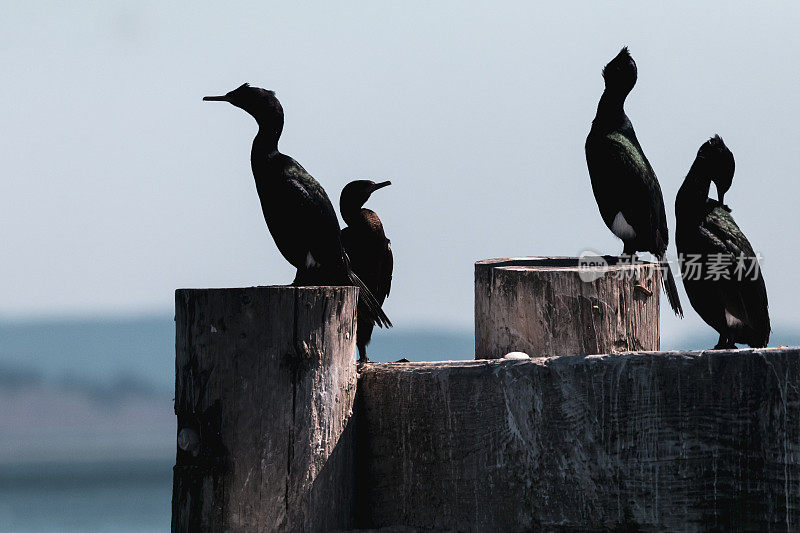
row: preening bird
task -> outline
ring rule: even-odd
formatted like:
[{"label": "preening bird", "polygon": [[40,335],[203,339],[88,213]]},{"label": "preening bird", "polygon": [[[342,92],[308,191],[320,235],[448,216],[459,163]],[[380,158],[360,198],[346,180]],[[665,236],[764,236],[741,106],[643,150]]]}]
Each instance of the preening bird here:
[{"label": "preening bird", "polygon": [[607,64],[603,70],[605,89],[600,99],[592,126],[586,140],[585,151],[593,192],[604,222],[624,244],[623,254],[634,256],[637,251],[653,253],[660,262],[664,277],[663,286],[671,307],[678,316],[683,316],[677,288],[669,265],[665,258],[669,239],[666,215],[661,189],[657,178],[638,141],[631,123],[624,110],[625,100],[637,81],[637,67],[627,48],[623,48],[615,58]]},{"label": "preening bird", "polygon": [[[715,136],[702,145],[676,197],[676,245],[681,258],[681,274],[690,302],[701,318],[720,334],[716,349],[736,348],[735,343],[744,343],[754,347],[765,347],[769,341],[770,327],[767,294],[764,280],[753,248],[734,220],[729,209],[722,201],[733,180],[735,164],[733,155],[719,136]],[[719,202],[708,198],[711,181],[717,186]]]},{"label": "preening bird", "polygon": [[359,316],[381,326],[392,326],[390,321],[371,292],[351,269],[341,241],[340,229],[334,208],[322,186],[294,159],[279,152],[278,143],[284,124],[283,109],[274,92],[244,84],[224,95],[203,97],[204,101],[224,101],[240,108],[255,118],[259,128],[251,149],[251,165],[264,217],[270,232],[280,252],[297,270],[293,285],[299,286],[322,285],[354,285],[359,287]]},{"label": "preening bird", "polygon": [[[378,183],[368,180],[358,180],[348,183],[343,189],[340,196],[340,211],[343,219],[347,225],[342,231],[342,240],[353,270],[370,290],[380,305],[389,294],[392,280],[393,257],[389,239],[385,235],[381,220],[375,212],[363,207],[373,192],[392,183],[388,181]],[[366,347],[370,342],[374,324],[360,316],[363,314],[359,311],[357,330],[357,346],[359,353],[359,363],[368,361]]]}]

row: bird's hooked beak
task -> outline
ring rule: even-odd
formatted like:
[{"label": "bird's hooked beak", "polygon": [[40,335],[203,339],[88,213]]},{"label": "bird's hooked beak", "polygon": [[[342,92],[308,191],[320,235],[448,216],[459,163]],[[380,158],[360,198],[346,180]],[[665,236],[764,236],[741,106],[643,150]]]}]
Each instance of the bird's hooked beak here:
[{"label": "bird's hooked beak", "polygon": [[222,95],[220,96],[207,96],[203,97],[203,101],[229,101],[228,96],[226,95]]},{"label": "bird's hooked beak", "polygon": [[391,181],[383,181],[385,182],[375,183],[372,187],[370,193],[371,193],[381,188],[391,185]]}]

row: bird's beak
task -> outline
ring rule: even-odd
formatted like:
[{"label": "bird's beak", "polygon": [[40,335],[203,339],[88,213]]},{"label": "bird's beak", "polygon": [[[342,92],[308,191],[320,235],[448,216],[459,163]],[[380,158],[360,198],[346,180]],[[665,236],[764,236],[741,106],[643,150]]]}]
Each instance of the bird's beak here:
[{"label": "bird's beak", "polygon": [[381,188],[391,185],[391,181],[385,181],[383,182],[377,183],[372,186],[372,188],[371,192],[373,192]]},{"label": "bird's beak", "polygon": [[221,96],[207,96],[203,97],[203,101],[228,101],[228,99],[227,95],[223,95]]}]

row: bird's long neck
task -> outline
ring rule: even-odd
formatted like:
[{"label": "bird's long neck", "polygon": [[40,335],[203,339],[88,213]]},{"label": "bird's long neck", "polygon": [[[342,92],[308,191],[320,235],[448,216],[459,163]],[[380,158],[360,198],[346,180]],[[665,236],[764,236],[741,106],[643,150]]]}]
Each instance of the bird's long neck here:
[{"label": "bird's long neck", "polygon": [[363,204],[360,205],[356,203],[346,203],[340,206],[341,215],[345,223],[348,227],[356,227],[362,225],[363,221],[361,214]]},{"label": "bird's long neck", "polygon": [[278,143],[281,131],[274,128],[265,127],[260,125],[259,130],[253,142],[251,157],[257,157],[270,156],[278,152]]},{"label": "bird's long neck", "polygon": [[261,195],[261,188],[281,177],[280,172],[277,172],[273,162],[277,161],[280,154],[277,147],[279,135],[273,130],[267,129],[260,127],[258,133],[253,141],[251,152],[251,168]]},{"label": "bird's long neck", "polygon": [[598,104],[596,116],[593,124],[599,127],[612,128],[618,127],[624,125],[627,119],[624,109],[624,104],[628,93],[615,90],[606,89],[603,93]]},{"label": "bird's long neck", "polygon": [[707,171],[699,160],[695,160],[678,192],[676,199],[676,214],[680,219],[682,215],[694,213],[699,215],[705,208],[710,188],[710,181]]}]

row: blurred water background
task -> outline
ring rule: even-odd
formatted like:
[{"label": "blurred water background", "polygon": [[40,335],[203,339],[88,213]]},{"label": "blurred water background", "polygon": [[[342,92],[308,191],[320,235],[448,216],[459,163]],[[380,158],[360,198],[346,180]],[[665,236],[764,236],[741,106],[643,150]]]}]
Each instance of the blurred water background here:
[{"label": "blurred water background", "polygon": [[[175,421],[172,402],[174,386],[174,321],[170,316],[146,316],[136,318],[0,321],[0,492],[0,531],[166,531],[170,527],[171,467],[174,460]],[[399,326],[390,331],[377,331],[369,352],[374,361],[395,361],[404,357],[412,361],[472,359],[473,355],[473,331],[467,328],[441,329]],[[702,329],[688,336],[663,335],[662,349],[710,348],[716,341],[714,331]],[[800,334],[791,329],[776,327],[771,345],[800,345]]]},{"label": "blurred water background", "polygon": [[[171,316],[150,316],[137,318],[0,321],[0,531],[168,531],[170,522],[171,483],[176,431],[173,411],[174,373],[174,322]],[[389,334],[377,333],[370,352],[375,361],[393,361],[405,357],[416,360],[471,359],[473,343],[471,330],[396,329]]]}]

